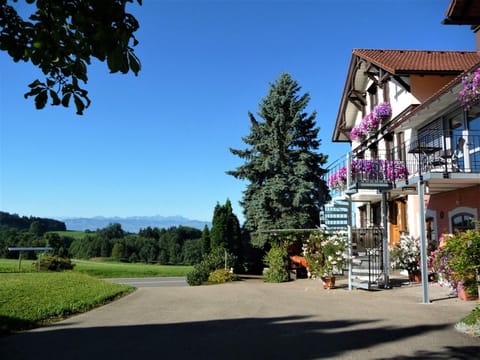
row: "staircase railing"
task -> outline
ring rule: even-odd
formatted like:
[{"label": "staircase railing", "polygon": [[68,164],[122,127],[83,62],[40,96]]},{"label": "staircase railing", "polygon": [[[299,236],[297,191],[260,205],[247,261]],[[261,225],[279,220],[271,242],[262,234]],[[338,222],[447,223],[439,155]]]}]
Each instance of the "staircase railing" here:
[{"label": "staircase railing", "polygon": [[383,232],[381,227],[371,227],[367,228],[352,228],[352,235],[353,253],[358,261],[352,266],[352,274],[350,275],[353,279],[352,283],[354,287],[369,289],[374,287],[378,287],[378,283],[383,273],[383,242],[382,240]]}]

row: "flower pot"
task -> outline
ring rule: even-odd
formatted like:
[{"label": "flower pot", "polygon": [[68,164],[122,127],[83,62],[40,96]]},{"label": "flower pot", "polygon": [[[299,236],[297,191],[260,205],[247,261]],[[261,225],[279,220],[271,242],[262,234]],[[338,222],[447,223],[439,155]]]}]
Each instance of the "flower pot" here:
[{"label": "flower pot", "polygon": [[321,278],[323,283],[323,288],[326,289],[335,289],[335,277],[333,276],[324,276]]},{"label": "flower pot", "polygon": [[457,295],[459,299],[465,301],[469,301],[478,300],[479,298],[478,287],[478,283],[477,285],[473,292],[474,293],[468,291],[465,287],[463,282],[459,282],[457,286]]},{"label": "flower pot", "polygon": [[417,283],[421,282],[421,271],[417,270],[413,271],[408,271],[408,273],[409,281],[412,282]]}]

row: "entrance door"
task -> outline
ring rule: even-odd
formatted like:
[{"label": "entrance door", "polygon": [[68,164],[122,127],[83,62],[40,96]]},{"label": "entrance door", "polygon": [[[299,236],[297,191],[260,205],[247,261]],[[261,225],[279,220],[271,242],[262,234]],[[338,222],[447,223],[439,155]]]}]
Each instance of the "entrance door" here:
[{"label": "entrance door", "polygon": [[394,200],[389,202],[389,246],[392,247],[400,241],[401,232],[406,230],[405,228],[406,220],[405,222],[406,212],[406,206],[404,200]]}]

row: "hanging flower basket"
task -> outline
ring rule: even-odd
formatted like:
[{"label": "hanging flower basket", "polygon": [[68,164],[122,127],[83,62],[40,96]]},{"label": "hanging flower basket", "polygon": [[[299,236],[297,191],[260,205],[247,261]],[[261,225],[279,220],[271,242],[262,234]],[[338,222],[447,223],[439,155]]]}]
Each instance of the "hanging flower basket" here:
[{"label": "hanging flower basket", "polygon": [[462,79],[462,83],[463,87],[461,91],[460,91],[458,95],[458,99],[464,108],[467,109],[476,104],[480,101],[480,68],[477,68],[473,73],[469,73],[465,75]]},{"label": "hanging flower basket", "polygon": [[360,126],[354,126],[350,132],[350,138],[352,141],[356,141],[360,142],[364,140],[365,140],[367,134],[366,133]]},{"label": "hanging flower basket", "polygon": [[377,119],[381,122],[391,117],[392,113],[392,109],[390,104],[388,102],[384,102],[377,105],[372,112]]},{"label": "hanging flower basket", "polygon": [[352,128],[350,132],[350,140],[362,142],[367,136],[375,134],[378,130],[379,126],[387,119],[391,117],[392,113],[391,107],[389,103],[385,102],[386,103],[381,103],[376,106],[375,107],[372,112],[363,117],[360,123]]}]

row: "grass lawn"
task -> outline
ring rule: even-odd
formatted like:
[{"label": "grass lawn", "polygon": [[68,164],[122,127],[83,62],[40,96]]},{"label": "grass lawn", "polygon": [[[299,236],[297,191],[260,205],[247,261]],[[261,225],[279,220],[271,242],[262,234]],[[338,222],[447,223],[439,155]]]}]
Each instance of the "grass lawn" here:
[{"label": "grass lawn", "polygon": [[0,276],[0,335],[13,331],[37,327],[76,313],[84,312],[133,291],[132,287],[125,285],[115,284],[103,281],[84,274],[68,271],[70,272],[41,272],[19,273],[5,273]]},{"label": "grass lawn", "polygon": [[480,337],[480,301],[475,308],[464,318],[456,324],[456,328],[460,331],[464,332],[473,336]]},{"label": "grass lawn", "polygon": [[6,259],[0,258],[0,273],[9,273],[26,272],[30,272],[33,270],[32,267],[34,260],[27,260],[23,259],[22,258],[20,270],[19,267],[19,263],[18,259]]},{"label": "grass lawn", "polygon": [[[194,268],[192,266],[174,265],[163,265],[141,264],[140,263],[134,264],[100,260],[83,260],[75,259],[71,261],[75,264],[74,272],[78,272],[88,274],[92,276],[103,278],[130,277],[159,277],[184,276]],[[0,259],[0,273],[25,272],[30,272],[35,270],[33,266],[34,260],[29,260],[23,259],[21,262],[21,269],[18,268],[19,262],[15,259]]]},{"label": "grass lawn", "polygon": [[142,264],[134,263],[136,264],[107,261],[80,260],[76,259],[72,261],[75,265],[74,271],[88,274],[96,277],[107,278],[132,277],[165,277],[184,276],[194,268],[192,266],[174,265],[164,265]]},{"label": "grass lawn", "polygon": [[65,272],[40,272],[33,266],[34,260],[22,260],[20,270],[18,259],[0,259],[0,334],[18,330],[34,328],[70,315],[88,310],[135,290],[131,287],[103,281],[98,278],[129,277],[145,277],[184,276],[193,268],[190,266],[180,266],[133,264],[96,260],[72,260],[75,264],[74,270]]}]

